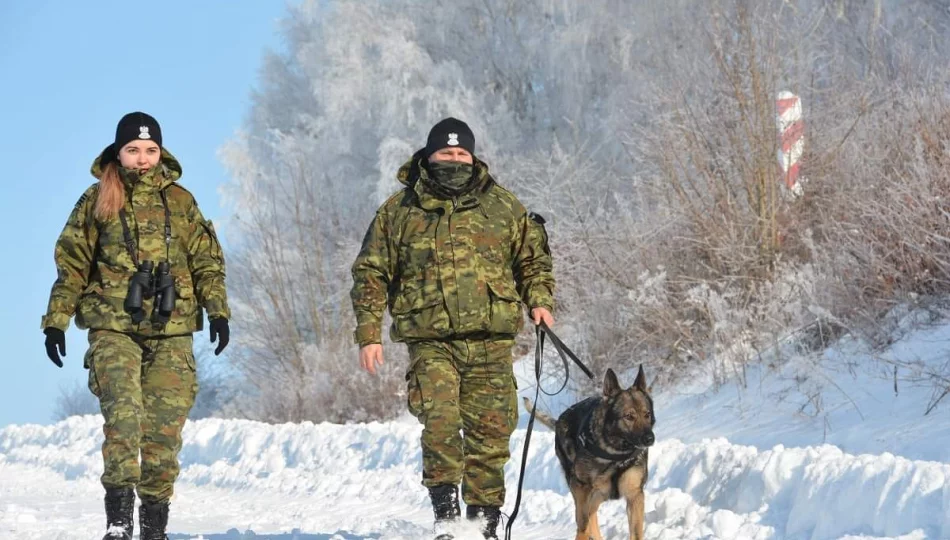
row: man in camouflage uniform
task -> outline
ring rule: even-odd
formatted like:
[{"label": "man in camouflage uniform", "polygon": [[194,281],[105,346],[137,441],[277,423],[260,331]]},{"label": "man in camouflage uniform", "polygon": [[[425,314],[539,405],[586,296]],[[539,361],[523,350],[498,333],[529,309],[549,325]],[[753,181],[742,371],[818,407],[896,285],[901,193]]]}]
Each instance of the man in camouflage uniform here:
[{"label": "man in camouflage uniform", "polygon": [[[55,258],[58,273],[43,322],[48,357],[62,368],[60,355],[65,356],[65,331],[73,314],[78,328],[89,329],[89,347],[85,359],[91,391],[99,398],[104,421],[103,476],[108,531],[105,538],[131,540],[135,488],[139,492],[141,540],[164,540],[170,500],[179,471],[178,454],[182,445],[181,432],[198,390],[191,335],[203,327],[202,306],[209,313],[212,341],[218,339],[217,355],[229,342],[229,312],[225,288],[225,268],[221,247],[210,222],[204,219],[192,195],[176,183],[182,170],[177,160],[162,147],[159,123],[144,113],[130,113],[119,122],[114,143],[106,148],[92,166],[92,175],[101,180],[86,190],[75,206],[56,245]],[[165,320],[152,308],[156,298],[145,298],[142,303],[143,320],[136,323],[125,304],[131,278],[142,261],[168,261],[174,281],[175,305]],[[124,199],[115,199],[120,214],[105,218],[96,203],[109,180]]]},{"label": "man in camouflage uniform", "polygon": [[[355,334],[363,367],[371,373],[382,363],[381,322],[387,304],[393,319],[391,337],[409,345],[410,365],[407,373],[409,410],[422,422],[423,483],[430,491],[438,533],[460,517],[457,485],[460,481],[469,519],[483,518],[484,537],[494,538],[505,493],[504,466],[509,457],[509,439],[518,417],[516,387],[512,369],[512,350],[515,336],[523,326],[523,304],[530,308],[533,321],[552,324],[554,277],[542,218],[529,214],[515,196],[494,182],[485,163],[474,157],[474,136],[466,124],[450,117],[431,128],[426,147],[415,154],[399,171],[398,180],[407,187],[383,204],[370,226],[352,270],[354,283],[351,295],[358,325]],[[445,533],[437,538],[453,538]]]}]

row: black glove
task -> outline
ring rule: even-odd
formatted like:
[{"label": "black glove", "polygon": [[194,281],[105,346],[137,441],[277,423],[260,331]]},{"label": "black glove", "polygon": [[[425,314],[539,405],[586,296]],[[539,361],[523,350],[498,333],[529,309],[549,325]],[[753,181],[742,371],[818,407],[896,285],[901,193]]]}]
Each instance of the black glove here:
[{"label": "black glove", "polygon": [[222,317],[210,320],[210,340],[213,344],[218,339],[218,344],[214,352],[217,357],[227,346],[229,342],[229,326],[228,319]]},{"label": "black glove", "polygon": [[54,327],[48,327],[43,331],[46,336],[45,345],[47,355],[53,363],[62,369],[63,365],[59,355],[66,357],[65,342],[65,335],[63,331]]}]

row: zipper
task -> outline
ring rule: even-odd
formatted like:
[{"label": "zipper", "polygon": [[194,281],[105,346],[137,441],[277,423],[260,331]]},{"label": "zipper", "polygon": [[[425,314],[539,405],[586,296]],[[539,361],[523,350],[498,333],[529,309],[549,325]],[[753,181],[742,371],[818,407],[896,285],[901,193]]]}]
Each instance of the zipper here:
[{"label": "zipper", "polygon": [[456,321],[458,321],[459,329],[462,328],[459,287],[459,275],[457,269],[457,259],[455,249],[454,234],[452,224],[452,218],[453,218],[458,206],[458,197],[452,197],[453,208],[448,218],[448,229],[449,239],[452,251],[452,258],[456,300],[455,304],[456,310]]}]

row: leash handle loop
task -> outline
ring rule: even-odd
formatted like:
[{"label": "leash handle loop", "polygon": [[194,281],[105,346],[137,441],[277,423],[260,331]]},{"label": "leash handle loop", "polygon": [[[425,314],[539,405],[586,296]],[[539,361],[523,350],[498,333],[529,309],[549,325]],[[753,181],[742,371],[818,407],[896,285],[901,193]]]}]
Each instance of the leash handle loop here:
[{"label": "leash handle loop", "polygon": [[536,379],[536,390],[532,408],[527,426],[518,483],[517,493],[514,507],[505,527],[505,540],[512,540],[512,528],[519,511],[522,495],[530,441],[536,416],[536,410],[541,389],[540,383],[542,368],[542,362],[545,337],[549,336],[563,363],[565,371],[565,382],[558,391],[551,394],[544,392],[552,396],[560,393],[566,386],[570,375],[568,357],[592,380],[594,379],[592,372],[580,360],[557,336],[543,321],[536,327],[536,341],[535,364],[534,368]]}]

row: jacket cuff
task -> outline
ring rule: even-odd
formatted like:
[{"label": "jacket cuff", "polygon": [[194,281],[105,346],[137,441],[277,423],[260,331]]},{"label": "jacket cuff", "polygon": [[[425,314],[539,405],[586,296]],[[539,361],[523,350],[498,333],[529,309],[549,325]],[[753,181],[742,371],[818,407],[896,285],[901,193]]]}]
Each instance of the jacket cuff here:
[{"label": "jacket cuff", "polygon": [[543,307],[553,314],[555,309],[555,304],[553,294],[545,286],[537,286],[528,291],[526,303],[530,310],[539,307]]},{"label": "jacket cuff", "polygon": [[364,324],[359,326],[358,326],[354,333],[354,342],[356,343],[361,347],[371,344],[381,344],[381,332],[379,324]]},{"label": "jacket cuff", "polygon": [[536,305],[531,305],[529,308],[529,313],[530,315],[530,311],[536,308],[543,308],[545,309],[553,315],[554,313],[554,307],[550,305],[542,304],[534,304]]},{"label": "jacket cuff", "polygon": [[68,328],[69,324],[70,316],[62,313],[49,313],[42,317],[41,324],[41,330],[50,327],[56,328],[65,332]]},{"label": "jacket cuff", "polygon": [[231,319],[231,314],[226,300],[219,300],[215,299],[206,301],[204,307],[209,321],[219,318],[225,318],[229,320]]}]

